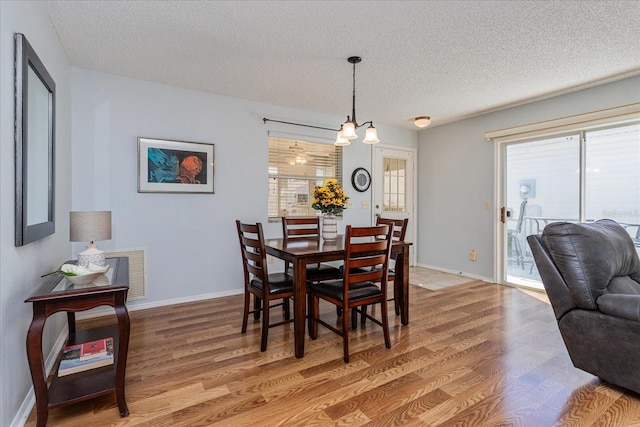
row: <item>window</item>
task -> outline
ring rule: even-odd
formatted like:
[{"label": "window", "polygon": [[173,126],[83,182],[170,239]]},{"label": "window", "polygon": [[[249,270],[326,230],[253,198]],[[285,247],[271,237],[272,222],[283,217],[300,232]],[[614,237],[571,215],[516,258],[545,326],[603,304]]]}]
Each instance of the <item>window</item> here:
[{"label": "window", "polygon": [[325,179],[334,178],[342,185],[342,147],[338,147],[330,143],[323,143],[277,137],[269,137],[268,204],[268,214],[269,220],[275,220],[283,216],[314,216],[318,214],[311,206],[312,201],[310,195],[316,185],[321,185]]},{"label": "window", "polygon": [[384,175],[383,173],[383,213],[389,213],[406,212],[405,196],[406,194],[406,159],[386,157],[383,160]]}]

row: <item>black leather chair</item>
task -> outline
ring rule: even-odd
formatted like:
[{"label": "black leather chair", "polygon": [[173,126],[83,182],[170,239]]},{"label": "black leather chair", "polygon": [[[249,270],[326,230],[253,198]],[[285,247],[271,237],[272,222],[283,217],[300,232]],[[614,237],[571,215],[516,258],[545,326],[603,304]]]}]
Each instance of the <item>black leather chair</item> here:
[{"label": "black leather chair", "polygon": [[544,228],[542,235],[529,235],[527,239],[555,314],[562,337],[574,366],[597,376],[605,381],[640,393],[640,261],[631,237],[623,227],[611,220],[600,220],[593,223],[552,223]]}]

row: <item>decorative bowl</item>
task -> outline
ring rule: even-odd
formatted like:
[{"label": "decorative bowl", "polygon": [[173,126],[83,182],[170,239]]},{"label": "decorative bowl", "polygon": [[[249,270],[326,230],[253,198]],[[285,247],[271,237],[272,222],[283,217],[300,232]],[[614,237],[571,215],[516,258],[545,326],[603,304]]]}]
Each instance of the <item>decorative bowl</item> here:
[{"label": "decorative bowl", "polygon": [[97,280],[101,276],[103,276],[109,270],[109,266],[97,266],[91,263],[86,267],[81,267],[70,264],[64,264],[61,268],[61,272],[75,273],[75,275],[64,275],[73,285],[83,285],[91,283]]}]

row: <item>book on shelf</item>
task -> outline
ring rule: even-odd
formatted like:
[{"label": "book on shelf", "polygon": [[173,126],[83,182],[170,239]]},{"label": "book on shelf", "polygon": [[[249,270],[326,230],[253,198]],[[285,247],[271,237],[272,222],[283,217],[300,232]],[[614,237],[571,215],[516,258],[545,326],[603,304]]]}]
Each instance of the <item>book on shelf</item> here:
[{"label": "book on shelf", "polygon": [[113,338],[109,337],[89,342],[66,346],[64,349],[58,371],[59,377],[110,365],[114,363],[113,345]]}]

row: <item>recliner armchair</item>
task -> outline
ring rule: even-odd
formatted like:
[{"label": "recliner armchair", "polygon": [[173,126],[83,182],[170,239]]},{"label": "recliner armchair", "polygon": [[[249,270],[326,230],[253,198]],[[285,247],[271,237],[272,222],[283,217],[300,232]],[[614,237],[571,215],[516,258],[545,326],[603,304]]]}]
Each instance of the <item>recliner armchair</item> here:
[{"label": "recliner armchair", "polygon": [[605,381],[640,393],[640,259],[630,236],[622,226],[611,220],[600,220],[593,223],[552,223],[544,228],[542,235],[529,235],[527,239],[555,314],[561,334],[570,357],[575,367],[593,374]]}]

